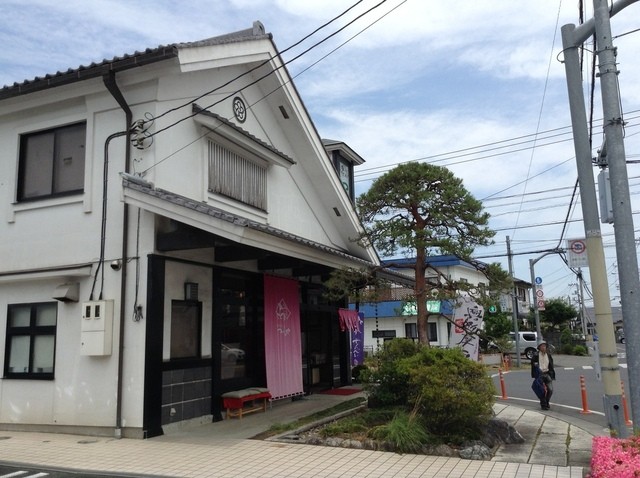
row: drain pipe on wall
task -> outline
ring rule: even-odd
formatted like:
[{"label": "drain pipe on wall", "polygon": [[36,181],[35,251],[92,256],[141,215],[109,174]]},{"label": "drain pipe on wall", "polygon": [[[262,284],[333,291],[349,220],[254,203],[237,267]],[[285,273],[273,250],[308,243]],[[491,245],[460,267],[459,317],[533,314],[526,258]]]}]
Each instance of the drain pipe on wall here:
[{"label": "drain pipe on wall", "polygon": [[[125,201],[123,212],[122,264],[121,273],[120,310],[120,329],[118,345],[118,361],[117,384],[116,411],[115,438],[122,438],[122,407],[123,385],[123,355],[125,323],[126,288],[127,282],[128,235],[129,206]],[[130,108],[117,85],[115,78],[115,72],[111,71],[103,76],[103,81],[107,89],[114,98],[125,113],[126,131],[126,143],[124,173],[129,173],[131,152],[131,127],[133,114]]]}]

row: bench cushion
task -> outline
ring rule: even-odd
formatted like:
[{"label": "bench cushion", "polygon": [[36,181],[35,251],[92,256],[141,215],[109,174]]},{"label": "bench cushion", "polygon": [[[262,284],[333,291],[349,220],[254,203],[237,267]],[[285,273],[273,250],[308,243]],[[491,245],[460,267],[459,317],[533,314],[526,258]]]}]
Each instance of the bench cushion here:
[{"label": "bench cushion", "polygon": [[221,395],[222,398],[242,398],[255,395],[259,395],[264,393],[268,393],[268,388],[263,388],[257,387],[255,388],[250,388],[233,391],[227,392]]}]

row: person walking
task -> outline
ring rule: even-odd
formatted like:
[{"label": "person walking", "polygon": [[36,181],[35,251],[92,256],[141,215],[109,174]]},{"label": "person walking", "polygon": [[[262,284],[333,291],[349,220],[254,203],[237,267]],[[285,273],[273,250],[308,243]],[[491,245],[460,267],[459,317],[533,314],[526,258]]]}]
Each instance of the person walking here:
[{"label": "person walking", "polygon": [[537,347],[537,351],[533,356],[531,360],[531,377],[535,379],[532,387],[540,400],[541,410],[550,410],[549,402],[553,392],[553,386],[552,382],[556,379],[553,358],[548,349],[546,342],[541,342]]}]

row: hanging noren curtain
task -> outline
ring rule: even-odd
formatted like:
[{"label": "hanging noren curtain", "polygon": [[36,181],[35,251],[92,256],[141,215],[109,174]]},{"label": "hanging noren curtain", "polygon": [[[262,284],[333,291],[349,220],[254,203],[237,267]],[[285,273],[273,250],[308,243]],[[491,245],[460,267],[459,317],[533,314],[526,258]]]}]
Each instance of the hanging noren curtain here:
[{"label": "hanging noren curtain", "polygon": [[343,333],[349,331],[351,334],[351,365],[355,366],[363,364],[364,360],[364,314],[356,310],[344,309],[338,309],[340,328]]},{"label": "hanging noren curtain", "polygon": [[301,342],[300,313],[298,289],[299,285],[297,281],[290,279],[266,275],[264,276],[265,354],[267,385],[274,400],[303,394]]}]

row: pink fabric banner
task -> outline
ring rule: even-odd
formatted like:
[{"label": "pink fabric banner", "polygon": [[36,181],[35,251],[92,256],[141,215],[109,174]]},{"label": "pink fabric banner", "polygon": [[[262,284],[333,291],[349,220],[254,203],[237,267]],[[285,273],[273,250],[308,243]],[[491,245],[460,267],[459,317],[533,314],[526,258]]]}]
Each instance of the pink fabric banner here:
[{"label": "pink fabric banner", "polygon": [[273,276],[265,275],[264,280],[265,348],[265,355],[267,382],[268,387],[273,399],[289,397],[303,394],[301,339],[299,298],[297,281]]},{"label": "pink fabric banner", "polygon": [[338,309],[340,325],[341,331],[348,331],[357,332],[359,327],[359,322],[358,311],[354,310],[344,309]]}]

